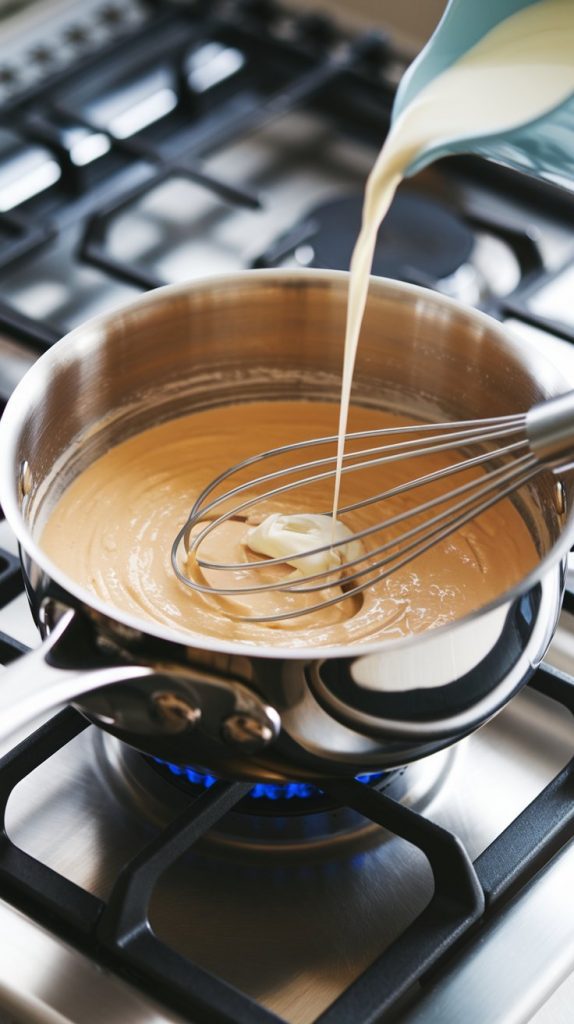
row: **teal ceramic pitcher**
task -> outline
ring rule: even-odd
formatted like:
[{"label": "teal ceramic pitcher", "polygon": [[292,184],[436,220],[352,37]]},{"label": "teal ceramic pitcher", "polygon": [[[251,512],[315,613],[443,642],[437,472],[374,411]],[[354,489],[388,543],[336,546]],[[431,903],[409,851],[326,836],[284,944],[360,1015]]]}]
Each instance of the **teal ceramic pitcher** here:
[{"label": "teal ceramic pitcher", "polygon": [[[536,119],[506,133],[477,137],[469,137],[428,150],[408,168],[408,175],[413,174],[437,158],[458,152],[470,152],[478,154],[574,190],[574,93],[564,101]],[[500,22],[534,3],[544,4],[545,0],[450,0],[437,28],[427,44],[405,74],[397,92],[392,115],[393,122],[423,87],[457,60]],[[574,65],[574,40],[571,58]],[[565,1],[574,5],[574,0]]]}]

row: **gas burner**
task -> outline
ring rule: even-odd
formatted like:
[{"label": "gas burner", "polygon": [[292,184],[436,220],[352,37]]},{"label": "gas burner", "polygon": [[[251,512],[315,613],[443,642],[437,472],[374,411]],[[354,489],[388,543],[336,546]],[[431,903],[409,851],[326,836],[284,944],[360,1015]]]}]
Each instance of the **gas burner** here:
[{"label": "gas burner", "polygon": [[[396,196],[379,234],[373,262],[373,274],[433,288],[467,303],[484,305],[495,296],[509,294],[521,280],[521,262],[508,238],[501,238],[473,218],[468,221],[435,198],[426,196],[408,188]],[[255,261],[257,266],[305,266],[328,269],[348,269],[354,244],[360,228],[363,196],[358,193],[333,198],[312,208],[296,226],[281,237]]]},{"label": "gas burner", "polygon": [[[378,827],[347,808],[338,807],[315,785],[308,783],[258,783],[238,806],[209,832],[203,843],[221,850],[244,851],[252,855],[258,852],[291,853],[329,852],[330,848],[348,844],[357,850],[381,841]],[[163,827],[217,780],[206,772],[162,762],[142,754],[111,736],[97,731],[94,737],[97,763],[105,783],[122,805],[156,826]],[[409,766],[383,773],[358,776],[362,782],[420,811],[427,807],[442,787],[450,772],[458,748],[450,748]]]},{"label": "gas burner", "polygon": [[[319,786],[309,782],[263,782],[254,784],[247,797],[242,800],[236,810],[241,813],[262,814],[307,814],[333,808],[334,804],[325,795]],[[217,776],[191,766],[175,764],[155,757],[147,758],[149,764],[172,784],[178,785],[188,796],[198,796],[203,790],[211,788],[218,780]],[[380,788],[389,776],[390,772],[374,772],[356,776],[357,781]]]},{"label": "gas burner", "polygon": [[[377,275],[426,284],[448,278],[470,259],[474,241],[472,230],[448,209],[435,201],[414,193],[397,195],[380,231],[373,261],[373,273]],[[313,249],[312,266],[329,269],[348,268],[353,247],[359,231],[363,197],[354,195],[341,197],[317,205],[309,214],[310,245]]]}]

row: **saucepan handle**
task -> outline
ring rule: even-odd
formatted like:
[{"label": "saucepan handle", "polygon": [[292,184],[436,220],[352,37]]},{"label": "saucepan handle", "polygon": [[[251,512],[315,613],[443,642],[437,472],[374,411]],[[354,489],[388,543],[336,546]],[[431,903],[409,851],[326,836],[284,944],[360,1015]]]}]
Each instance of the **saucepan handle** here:
[{"label": "saucepan handle", "polygon": [[0,674],[0,739],[6,739],[14,732],[27,725],[43,713],[76,700],[88,692],[114,684],[133,681],[154,675],[153,667],[121,664],[104,664],[87,671],[66,663],[68,651],[73,647],[74,633],[80,629],[77,613],[70,609],[60,619],[49,635],[40,646],[21,657]]}]

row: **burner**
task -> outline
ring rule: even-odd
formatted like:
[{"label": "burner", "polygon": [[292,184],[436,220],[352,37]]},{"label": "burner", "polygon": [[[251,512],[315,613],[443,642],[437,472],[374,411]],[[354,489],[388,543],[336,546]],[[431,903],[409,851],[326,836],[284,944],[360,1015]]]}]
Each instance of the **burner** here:
[{"label": "burner", "polygon": [[[373,271],[375,275],[425,284],[434,283],[450,276],[469,260],[474,244],[473,232],[464,222],[439,203],[412,192],[397,195],[380,231],[373,262]],[[309,240],[315,254],[310,265],[327,269],[348,268],[361,221],[362,196],[349,196],[335,199],[317,206],[309,213],[309,221],[315,225],[315,235]]]},{"label": "burner", "polygon": [[[252,855],[258,852],[293,853],[328,852],[331,847],[349,843],[359,850],[380,841],[380,830],[349,808],[336,807],[313,783],[293,783],[279,784],[258,783],[238,806],[213,828],[202,842],[219,850],[244,851]],[[164,826],[188,806],[189,801],[214,784],[216,778],[206,772],[171,764],[142,754],[111,736],[96,730],[94,738],[97,762],[105,783],[123,806],[157,826]],[[410,766],[386,772],[359,776],[361,781],[419,810],[425,809],[438,792],[449,774],[457,748],[440,752]]]},{"label": "burner", "polygon": [[[486,307],[498,297],[510,294],[520,282],[522,273],[531,270],[533,254],[519,231],[493,223],[487,218],[470,215],[468,220],[455,213],[434,196],[421,195],[407,186],[395,199],[380,231],[373,261],[373,274],[433,288],[462,302]],[[361,221],[362,194],[355,193],[333,198],[314,207],[255,260],[255,265],[265,267],[311,267],[347,270]]]},{"label": "burner", "polygon": [[[410,191],[396,196],[379,234],[373,262],[373,274],[431,286],[453,275],[469,262],[475,243],[473,230],[441,203]],[[319,204],[309,211],[304,222],[283,237],[277,244],[276,251],[267,252],[260,262],[277,264],[288,252],[293,252],[297,261],[306,265],[326,269],[348,269],[361,222],[362,194],[355,194],[335,198]]]},{"label": "burner", "polygon": [[[248,796],[241,801],[237,808],[237,812],[261,814],[310,813],[333,806],[318,786],[308,782],[287,782],[283,783],[255,783]],[[217,776],[190,766],[178,765],[153,756],[146,759],[151,767],[190,796],[197,796],[202,790],[210,788],[218,781]],[[381,784],[389,776],[390,772],[377,772],[358,775],[355,779],[366,784]]]}]

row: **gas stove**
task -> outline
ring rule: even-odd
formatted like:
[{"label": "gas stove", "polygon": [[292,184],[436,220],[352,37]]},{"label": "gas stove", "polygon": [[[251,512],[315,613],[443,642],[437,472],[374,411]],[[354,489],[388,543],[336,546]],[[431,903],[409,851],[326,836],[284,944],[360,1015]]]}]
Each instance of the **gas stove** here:
[{"label": "gas stove", "polygon": [[[485,1023],[570,1023],[574,989],[574,722],[574,598],[567,588],[560,625],[547,659],[527,688],[490,723],[455,747],[399,771],[342,782],[256,786],[218,781],[193,767],[154,762],[103,734],[69,707],[4,749],[0,763],[0,804],[5,819],[0,848],[0,1021],[240,1022],[244,1024]],[[6,399],[27,367],[62,334],[95,313],[114,308],[159,284],[249,267],[346,267],[358,225],[362,187],[388,125],[393,91],[406,59],[384,32],[353,36],[325,16],[297,14],[268,0],[179,3],[46,0],[5,15],[0,31],[0,399]],[[379,237],[374,272],[430,287],[486,310],[574,379],[574,321],[570,297],[574,268],[574,196],[483,161],[460,157],[443,162],[404,184]],[[0,663],[6,665],[39,642],[22,587],[14,536],[0,518]]]}]

